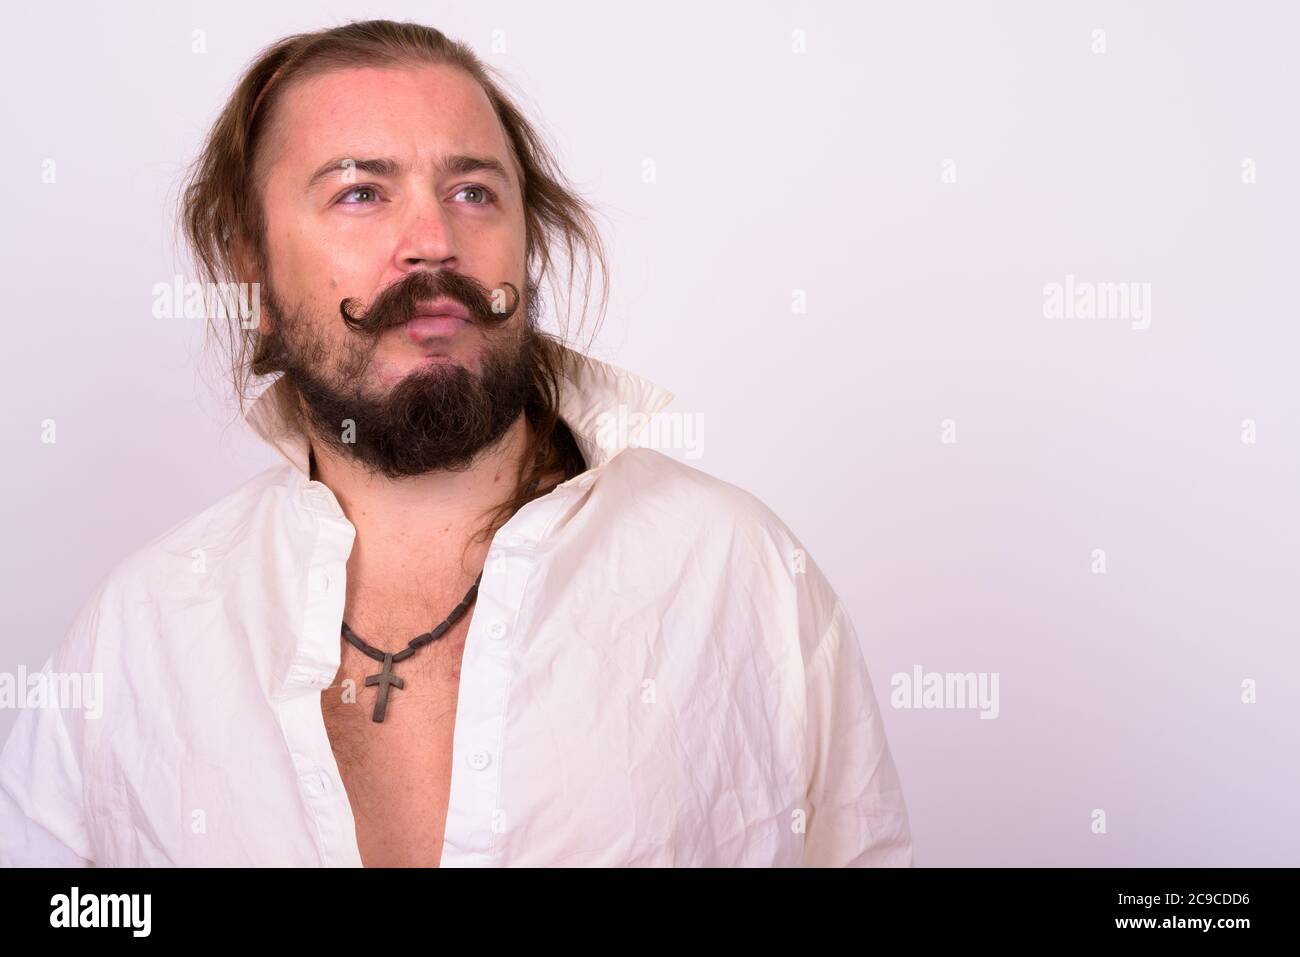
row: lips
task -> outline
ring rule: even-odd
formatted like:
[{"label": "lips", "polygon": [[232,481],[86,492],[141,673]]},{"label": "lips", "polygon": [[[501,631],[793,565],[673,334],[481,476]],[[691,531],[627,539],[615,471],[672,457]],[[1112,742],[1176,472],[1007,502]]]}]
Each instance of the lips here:
[{"label": "lips", "polygon": [[403,325],[410,339],[417,342],[423,341],[433,338],[446,338],[454,336],[468,326],[468,322],[459,316],[445,315],[417,315]]},{"label": "lips", "polygon": [[470,317],[468,310],[459,303],[447,298],[442,298],[428,302],[423,303],[414,310],[413,317],[437,316],[451,316],[468,321]]},{"label": "lips", "polygon": [[441,299],[419,306],[413,317],[403,325],[411,341],[420,342],[434,338],[446,338],[454,336],[469,325],[469,313],[465,307],[449,299]]}]

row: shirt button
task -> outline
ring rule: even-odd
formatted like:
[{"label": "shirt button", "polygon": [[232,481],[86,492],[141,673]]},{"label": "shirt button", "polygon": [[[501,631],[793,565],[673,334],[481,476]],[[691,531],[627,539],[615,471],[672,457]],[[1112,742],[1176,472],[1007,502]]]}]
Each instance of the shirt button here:
[{"label": "shirt button", "polygon": [[323,594],[328,592],[330,587],[330,579],[328,573],[320,569],[316,569],[313,573],[313,579],[312,586],[314,591],[319,594]]},{"label": "shirt button", "polygon": [[301,779],[307,792],[314,797],[320,797],[326,794],[330,788],[328,779],[322,770],[318,768],[301,774]]},{"label": "shirt button", "polygon": [[498,620],[492,622],[489,626],[488,631],[489,637],[499,640],[504,638],[508,632],[508,628],[504,622]]},{"label": "shirt button", "polygon": [[467,759],[470,767],[476,770],[484,770],[489,764],[491,759],[490,755],[486,750],[480,749],[476,749],[468,755]]}]

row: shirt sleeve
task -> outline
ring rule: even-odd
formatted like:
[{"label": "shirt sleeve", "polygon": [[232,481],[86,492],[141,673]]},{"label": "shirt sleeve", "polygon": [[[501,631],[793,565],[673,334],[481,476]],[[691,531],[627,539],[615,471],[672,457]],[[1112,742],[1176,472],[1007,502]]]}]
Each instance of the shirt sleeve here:
[{"label": "shirt sleeve", "polygon": [[803,865],[810,867],[840,867],[913,866],[913,853],[909,822],[900,782],[889,748],[880,711],[854,628],[838,599],[828,628],[806,668],[808,729],[811,767]]},{"label": "shirt sleeve", "polygon": [[[93,867],[94,855],[85,811],[82,757],[86,720],[97,720],[80,709],[36,702],[23,706],[0,755],[0,867]],[[84,604],[60,647],[42,666],[42,680],[74,673],[88,675],[91,644],[98,621],[100,590]],[[26,689],[15,689],[17,695],[26,695]]]}]

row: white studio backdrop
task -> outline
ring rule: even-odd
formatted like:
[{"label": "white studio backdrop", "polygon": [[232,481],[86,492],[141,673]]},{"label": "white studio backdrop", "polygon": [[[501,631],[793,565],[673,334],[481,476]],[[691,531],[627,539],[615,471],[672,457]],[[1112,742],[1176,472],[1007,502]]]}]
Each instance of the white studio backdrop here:
[{"label": "white studio backdrop", "polygon": [[[373,17],[420,20],[466,42],[510,79],[575,185],[604,212],[611,252],[610,310],[591,352],[674,390],[659,448],[754,493],[786,520],[847,603],[867,657],[912,817],[917,865],[1294,865],[1299,862],[1300,580],[1300,404],[1297,400],[1298,106],[1297,7],[1286,3],[295,3],[224,2],[19,5],[10,12],[11,42],[3,67],[5,223],[1,248],[10,358],[2,409],[5,445],[0,672],[39,668],[90,591],[126,554],[277,460],[233,416],[212,363],[203,364],[203,321],[153,317],[153,287],[191,272],[173,237],[180,177],[242,68],[263,46],[288,33]],[[988,707],[908,707],[917,673],[996,675],[996,717]],[[18,714],[0,709],[0,736]]]}]

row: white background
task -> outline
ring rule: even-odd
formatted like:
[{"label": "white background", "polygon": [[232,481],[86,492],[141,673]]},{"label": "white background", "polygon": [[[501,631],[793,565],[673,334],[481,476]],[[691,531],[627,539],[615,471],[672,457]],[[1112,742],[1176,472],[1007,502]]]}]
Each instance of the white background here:
[{"label": "white background", "polygon": [[[152,318],[152,286],[189,270],[172,240],[179,179],[243,66],[265,45],[288,33],[373,17],[420,20],[465,41],[512,79],[576,185],[604,211],[612,253],[610,313],[591,351],[674,390],[673,412],[703,421],[703,456],[688,463],[755,492],[788,523],[846,601],[863,643],[911,813],[918,865],[1295,865],[1300,862],[1299,570],[1300,404],[1297,400],[1298,12],[1285,3],[265,3],[14,4],[3,66],[5,345],[1,671],[39,668],[92,588],[126,554],[277,460],[234,417],[216,373],[201,368],[202,321]],[[925,670],[1000,674],[1000,716],[890,708],[890,675]],[[1151,283],[1151,322],[1044,318],[1043,285],[1077,281]],[[1091,833],[1093,809],[1106,811],[1107,834]],[[1105,549],[1107,574],[1092,573],[1093,549]],[[957,442],[940,442],[943,419],[955,421]],[[1245,679],[1257,682],[1257,703],[1241,703]],[[1256,421],[1257,443],[1241,442],[1244,419]],[[193,30],[205,30],[206,53],[191,53]],[[57,423],[57,443],[40,441],[46,419]],[[792,311],[794,290],[806,291],[807,312]],[[0,736],[17,716],[0,710]]]}]

